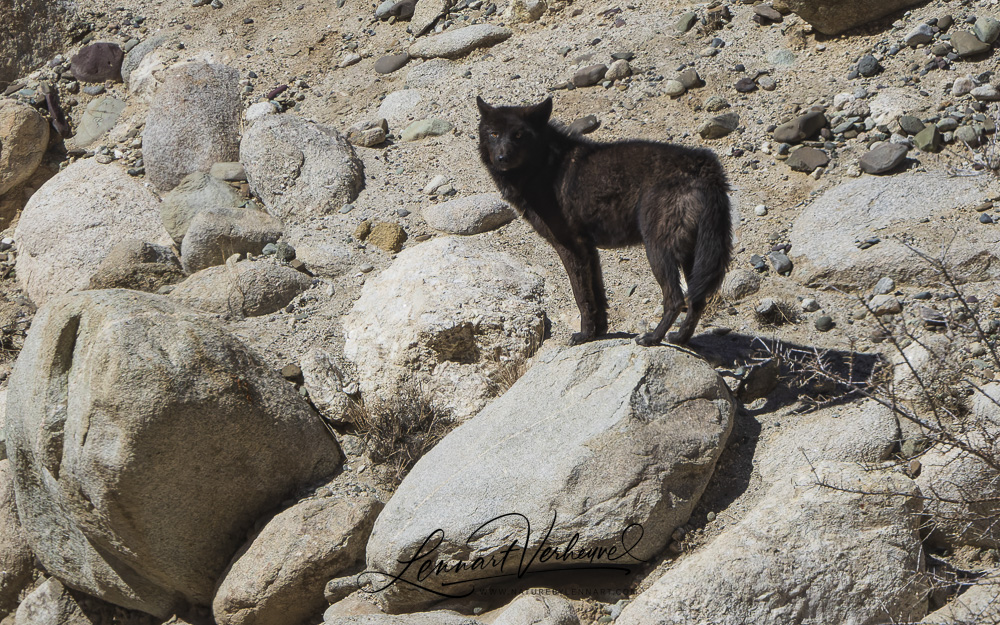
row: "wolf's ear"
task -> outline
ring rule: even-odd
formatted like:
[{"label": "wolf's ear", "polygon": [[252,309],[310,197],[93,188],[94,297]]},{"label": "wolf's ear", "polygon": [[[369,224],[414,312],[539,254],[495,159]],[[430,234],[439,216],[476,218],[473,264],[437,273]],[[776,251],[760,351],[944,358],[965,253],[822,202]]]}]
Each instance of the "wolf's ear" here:
[{"label": "wolf's ear", "polygon": [[485,102],[481,97],[477,95],[476,100],[477,106],[482,116],[486,116],[490,114],[493,110],[495,109]]},{"label": "wolf's ear", "polygon": [[534,124],[540,126],[547,124],[551,116],[553,106],[553,102],[551,96],[540,103],[524,109],[524,117]]}]

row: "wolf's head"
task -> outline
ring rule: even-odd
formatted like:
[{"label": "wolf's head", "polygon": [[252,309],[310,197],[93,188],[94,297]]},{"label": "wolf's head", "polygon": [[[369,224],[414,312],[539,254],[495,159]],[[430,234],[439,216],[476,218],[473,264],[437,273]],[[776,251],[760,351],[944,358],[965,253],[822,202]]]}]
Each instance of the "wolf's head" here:
[{"label": "wolf's head", "polygon": [[508,171],[530,164],[532,160],[544,154],[540,144],[544,141],[546,128],[552,111],[552,99],[548,98],[537,105],[520,107],[509,106],[495,107],[491,106],[477,96],[477,103],[481,116],[479,127],[480,155],[485,165],[491,170]]}]

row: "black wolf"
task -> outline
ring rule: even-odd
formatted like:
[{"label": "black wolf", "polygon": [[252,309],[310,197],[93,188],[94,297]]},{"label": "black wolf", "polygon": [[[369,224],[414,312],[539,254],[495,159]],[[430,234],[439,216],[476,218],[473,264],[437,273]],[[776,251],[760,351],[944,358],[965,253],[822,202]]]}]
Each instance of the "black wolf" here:
[{"label": "black wolf", "polygon": [[[664,315],[655,329],[636,338],[638,344],[647,346],[659,343],[686,303],[688,315],[670,341],[682,345],[691,338],[708,298],[721,286],[732,251],[729,187],[723,167],[713,152],[653,141],[630,141],[598,143],[570,135],[549,121],[552,110],[552,98],[530,107],[493,107],[476,97],[480,114],[480,157],[505,198],[524,215],[536,231],[554,247],[567,270],[581,317],[581,331],[572,335],[571,344],[582,343],[607,332],[607,302],[598,250],[643,243],[650,265],[662,290]],[[688,286],[685,297],[679,283],[679,272],[683,270]]]}]

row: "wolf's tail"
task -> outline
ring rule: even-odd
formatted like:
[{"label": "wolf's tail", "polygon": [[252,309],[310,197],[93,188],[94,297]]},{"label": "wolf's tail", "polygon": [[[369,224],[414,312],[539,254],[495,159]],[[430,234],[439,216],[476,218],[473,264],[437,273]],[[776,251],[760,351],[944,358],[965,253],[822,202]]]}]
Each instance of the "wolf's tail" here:
[{"label": "wolf's tail", "polygon": [[724,179],[708,185],[702,190],[702,209],[699,220],[695,246],[694,261],[688,285],[688,297],[690,302],[697,303],[703,302],[714,294],[720,287],[724,278],[732,256],[732,229],[730,203],[727,193],[728,185]]}]

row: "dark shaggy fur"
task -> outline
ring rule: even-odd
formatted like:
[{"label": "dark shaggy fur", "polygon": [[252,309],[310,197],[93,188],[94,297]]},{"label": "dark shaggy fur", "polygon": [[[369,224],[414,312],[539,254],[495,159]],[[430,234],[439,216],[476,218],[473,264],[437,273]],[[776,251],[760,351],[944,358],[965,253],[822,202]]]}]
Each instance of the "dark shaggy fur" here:
[{"label": "dark shaggy fur", "polygon": [[[607,332],[607,302],[598,249],[643,244],[654,274],[662,290],[664,314],[656,329],[635,339],[641,346],[660,343],[686,303],[688,313],[677,333],[670,336],[671,341],[682,345],[691,338],[708,298],[721,286],[732,252],[729,186],[722,165],[711,151],[649,141],[598,143],[572,136],[548,122],[552,111],[551,97],[538,105],[523,107],[492,107],[477,97],[481,117],[479,129],[481,158],[503,195],[555,249],[566,268],[581,316],[581,331],[573,335],[571,343],[581,343]],[[688,286],[686,297],[680,287],[679,272],[683,270]]]}]

